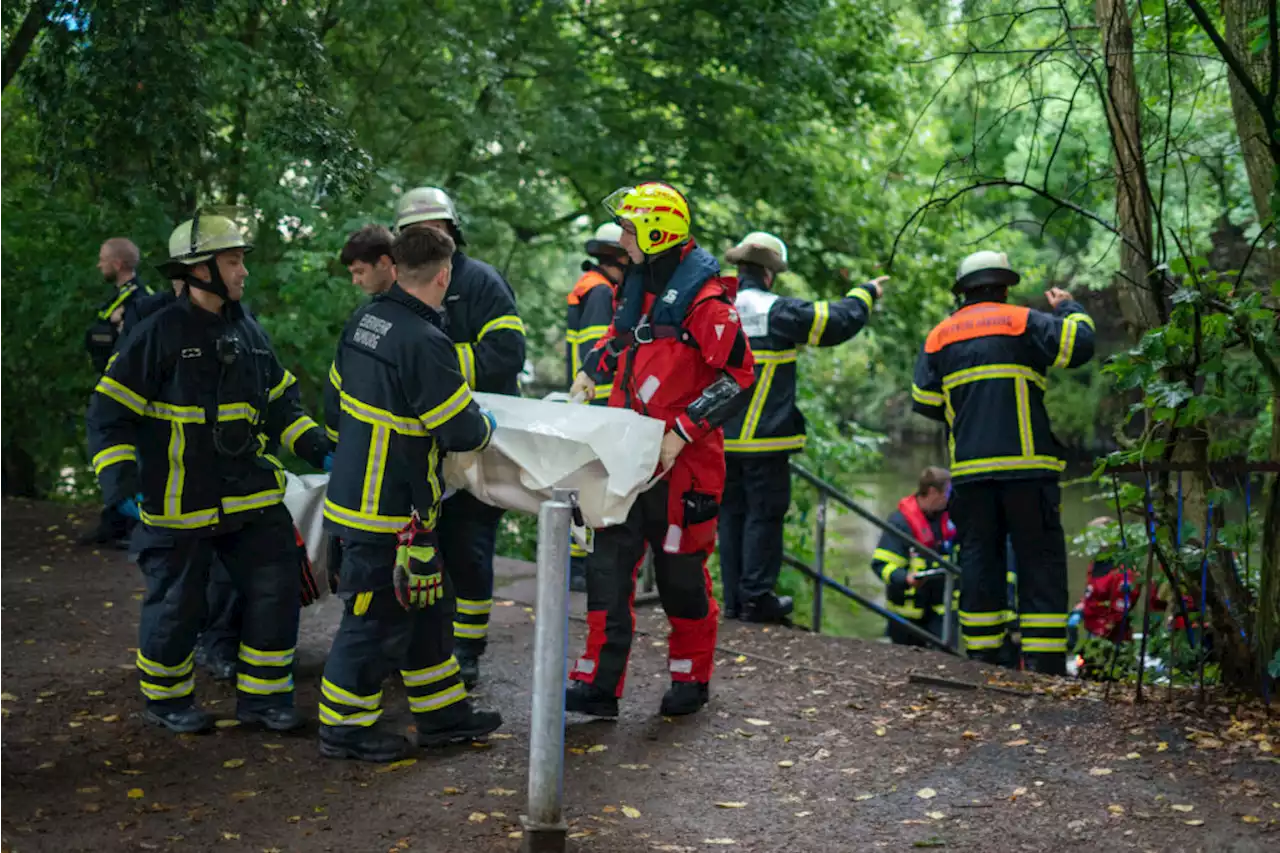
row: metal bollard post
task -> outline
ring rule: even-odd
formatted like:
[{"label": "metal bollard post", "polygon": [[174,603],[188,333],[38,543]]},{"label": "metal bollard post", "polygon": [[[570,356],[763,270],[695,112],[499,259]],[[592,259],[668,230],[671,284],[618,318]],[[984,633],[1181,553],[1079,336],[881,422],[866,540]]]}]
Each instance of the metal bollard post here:
[{"label": "metal bollard post", "polygon": [[538,520],[536,614],[528,789],[528,814],[520,816],[524,831],[522,848],[525,853],[562,853],[566,848],[567,825],[562,815],[563,793],[565,694],[567,669],[570,533],[576,490],[556,489],[551,500],[541,503]]},{"label": "metal bollard post", "polygon": [[816,515],[815,560],[814,566],[817,576],[815,583],[814,595],[812,609],[812,631],[818,634],[822,632],[823,603],[825,572],[825,548],[826,526],[828,506],[828,497],[826,491],[819,491]]}]

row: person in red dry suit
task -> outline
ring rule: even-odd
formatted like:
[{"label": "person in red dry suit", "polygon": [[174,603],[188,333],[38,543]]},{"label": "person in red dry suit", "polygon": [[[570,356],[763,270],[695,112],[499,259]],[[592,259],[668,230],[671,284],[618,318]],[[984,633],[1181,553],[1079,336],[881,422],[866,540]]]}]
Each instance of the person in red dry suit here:
[{"label": "person in red dry suit", "polygon": [[747,402],[754,377],[753,358],[734,306],[737,280],[720,276],[717,260],[692,240],[689,205],[683,195],[667,184],[651,182],[615,191],[604,203],[623,230],[620,242],[633,261],[619,290],[619,305],[610,328],[587,356],[571,392],[592,399],[597,385],[612,383],[608,406],[630,409],[666,423],[659,464],[664,479],[638,497],[624,523],[596,531],[595,547],[587,562],[589,632],[585,651],[573,666],[566,710],[602,717],[617,717],[634,628],[633,602],[636,576],[647,543],[653,551],[659,595],[670,622],[669,667],[672,682],[660,705],[663,715],[694,714],[708,701],[719,610],[705,563],[714,546],[725,475],[723,424]]}]

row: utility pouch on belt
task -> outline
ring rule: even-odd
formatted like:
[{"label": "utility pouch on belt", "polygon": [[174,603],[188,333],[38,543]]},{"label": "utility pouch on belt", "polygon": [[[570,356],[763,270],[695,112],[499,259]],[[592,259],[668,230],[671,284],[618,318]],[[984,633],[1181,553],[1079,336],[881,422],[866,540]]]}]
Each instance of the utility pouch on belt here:
[{"label": "utility pouch on belt", "polygon": [[713,495],[701,493],[691,490],[682,494],[683,518],[683,526],[686,528],[712,520],[718,515],[719,505],[717,500]]}]

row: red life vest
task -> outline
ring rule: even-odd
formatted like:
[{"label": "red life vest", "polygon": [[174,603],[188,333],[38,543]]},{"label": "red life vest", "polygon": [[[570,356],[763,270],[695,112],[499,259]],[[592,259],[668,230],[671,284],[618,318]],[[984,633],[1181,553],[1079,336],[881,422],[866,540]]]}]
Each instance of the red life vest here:
[{"label": "red life vest", "polygon": [[897,507],[907,522],[915,539],[924,545],[937,552],[949,551],[957,535],[957,528],[949,517],[949,513],[944,511],[941,517],[940,527],[944,538],[941,542],[937,542],[932,526],[918,503],[917,496],[911,495],[899,500]]}]

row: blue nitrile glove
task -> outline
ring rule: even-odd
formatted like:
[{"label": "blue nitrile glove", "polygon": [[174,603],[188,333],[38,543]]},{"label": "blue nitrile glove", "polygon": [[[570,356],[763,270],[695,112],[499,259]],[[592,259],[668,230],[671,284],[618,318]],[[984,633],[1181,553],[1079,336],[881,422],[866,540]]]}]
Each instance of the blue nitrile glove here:
[{"label": "blue nitrile glove", "polygon": [[1079,611],[1073,611],[1070,615],[1067,624],[1068,628],[1076,628],[1082,623],[1082,613]]},{"label": "blue nitrile glove", "polygon": [[482,408],[479,410],[489,425],[491,434],[496,430],[497,426],[496,418],[493,413],[486,409]]},{"label": "blue nitrile glove", "polygon": [[127,498],[117,504],[117,510],[122,515],[135,520],[140,520],[140,505],[142,501],[142,496],[140,492],[137,496]]},{"label": "blue nitrile glove", "polygon": [[333,461],[334,456],[332,452],[325,455],[322,465],[322,469],[327,473],[332,471]]}]

